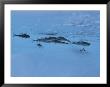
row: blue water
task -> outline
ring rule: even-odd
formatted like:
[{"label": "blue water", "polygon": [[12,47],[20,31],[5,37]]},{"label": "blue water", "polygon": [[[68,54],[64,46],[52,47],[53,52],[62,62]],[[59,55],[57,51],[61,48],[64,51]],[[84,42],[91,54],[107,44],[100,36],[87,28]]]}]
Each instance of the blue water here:
[{"label": "blue water", "polygon": [[[98,11],[12,11],[11,14],[11,76],[16,77],[52,77],[96,77],[100,76],[100,11],[96,10]],[[90,42],[92,44],[89,46],[83,46],[72,44],[67,44],[49,43],[41,42],[42,46],[43,47],[38,47],[36,42],[32,41],[34,40],[42,37],[46,37],[49,35],[45,35],[41,33],[57,33],[56,37],[57,36],[62,36],[72,41],[79,41],[81,40]],[[14,34],[19,34],[22,33],[26,33],[30,35],[30,38],[25,39],[20,37],[14,36]],[[85,48],[87,52],[80,52],[81,48]]]}]

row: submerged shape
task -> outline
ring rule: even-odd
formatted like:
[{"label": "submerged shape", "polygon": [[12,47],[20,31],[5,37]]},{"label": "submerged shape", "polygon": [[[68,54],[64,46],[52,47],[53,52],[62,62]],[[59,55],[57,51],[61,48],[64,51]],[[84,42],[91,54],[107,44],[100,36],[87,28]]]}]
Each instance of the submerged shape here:
[{"label": "submerged shape", "polygon": [[39,44],[36,45],[40,47],[43,45],[39,43]]},{"label": "submerged shape", "polygon": [[77,42],[72,42],[72,44],[80,45],[85,46],[89,46],[91,44],[88,42],[83,41],[79,41]]},{"label": "submerged shape", "polygon": [[30,38],[30,36],[29,35],[25,33],[21,33],[21,34],[16,35],[18,34],[14,34],[14,36],[17,36],[23,38]]},{"label": "submerged shape", "polygon": [[69,44],[70,41],[67,39],[63,37],[46,37],[42,38],[35,40],[32,41],[36,41],[49,43],[53,43],[51,42],[56,43]]},{"label": "submerged shape", "polygon": [[71,41],[65,38],[60,36],[61,37],[58,37],[59,40],[63,40],[69,42]]}]

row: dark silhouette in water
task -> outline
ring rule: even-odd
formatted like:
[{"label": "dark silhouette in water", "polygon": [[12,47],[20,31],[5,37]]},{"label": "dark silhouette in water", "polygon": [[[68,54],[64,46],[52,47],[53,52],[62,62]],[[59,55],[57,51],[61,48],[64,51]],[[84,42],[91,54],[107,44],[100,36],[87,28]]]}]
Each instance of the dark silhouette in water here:
[{"label": "dark silhouette in water", "polygon": [[[88,42],[84,41],[80,41],[72,42],[64,37],[61,36],[57,37],[43,37],[39,39],[35,40],[32,41],[42,42],[49,43],[53,43],[66,44],[72,44],[84,46],[88,46],[92,45]],[[82,53],[85,52],[83,53],[87,52],[85,48],[83,47],[84,48],[80,49],[80,52]],[[38,44],[39,47],[42,45]]]},{"label": "dark silhouette in water", "polygon": [[41,44],[37,44],[37,46],[41,47],[42,45]]},{"label": "dark silhouette in water", "polygon": [[25,33],[21,33],[21,34],[16,35],[18,34],[14,34],[14,36],[17,36],[23,38],[30,38],[30,36],[29,35]]},{"label": "dark silhouette in water", "polygon": [[72,44],[80,45],[85,46],[89,46],[91,44],[88,42],[83,41],[79,41],[77,42],[72,42]]},{"label": "dark silhouette in water", "polygon": [[[72,44],[84,46],[88,46],[92,45],[88,42],[84,41],[80,41],[76,42],[72,42]],[[79,50],[81,51],[79,52],[83,53],[88,52],[84,49],[86,48],[83,48]]]},{"label": "dark silhouette in water", "polygon": [[[69,40],[64,37],[60,36],[51,36],[47,37],[42,37],[36,40],[32,40],[38,42],[37,44],[38,47],[42,47],[42,43],[41,45],[39,42],[52,43],[66,44],[72,44],[85,46],[89,46],[90,44],[90,43],[85,41],[81,41],[73,42]],[[23,38],[30,38],[30,36],[29,35],[25,33],[21,33],[21,34],[16,35],[18,34],[14,34],[14,36],[17,36]],[[86,52],[85,48],[81,48],[83,49],[80,49],[80,52]]]},{"label": "dark silhouette in water", "polygon": [[71,41],[65,38],[60,36],[61,37],[56,37],[60,40],[63,40],[69,42]]},{"label": "dark silhouette in water", "polygon": [[56,43],[69,44],[71,42],[69,40],[63,37],[46,37],[42,38],[35,40],[32,41],[36,41],[41,42],[52,43]]}]

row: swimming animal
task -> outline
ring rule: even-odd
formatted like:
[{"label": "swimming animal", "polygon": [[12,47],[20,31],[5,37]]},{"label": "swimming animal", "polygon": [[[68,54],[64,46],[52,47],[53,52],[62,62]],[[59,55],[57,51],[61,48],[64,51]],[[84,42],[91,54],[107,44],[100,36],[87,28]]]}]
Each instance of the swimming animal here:
[{"label": "swimming animal", "polygon": [[52,43],[56,43],[69,44],[71,42],[69,40],[63,37],[46,37],[42,38],[35,40],[32,41],[36,41],[41,42]]},{"label": "swimming animal", "polygon": [[30,36],[29,35],[25,33],[20,33],[22,34],[14,34],[14,36],[17,36],[23,38],[30,38]]},{"label": "swimming animal", "polygon": [[88,42],[84,41],[79,41],[77,42],[72,42],[72,44],[80,45],[85,46],[87,46],[92,45]]}]

